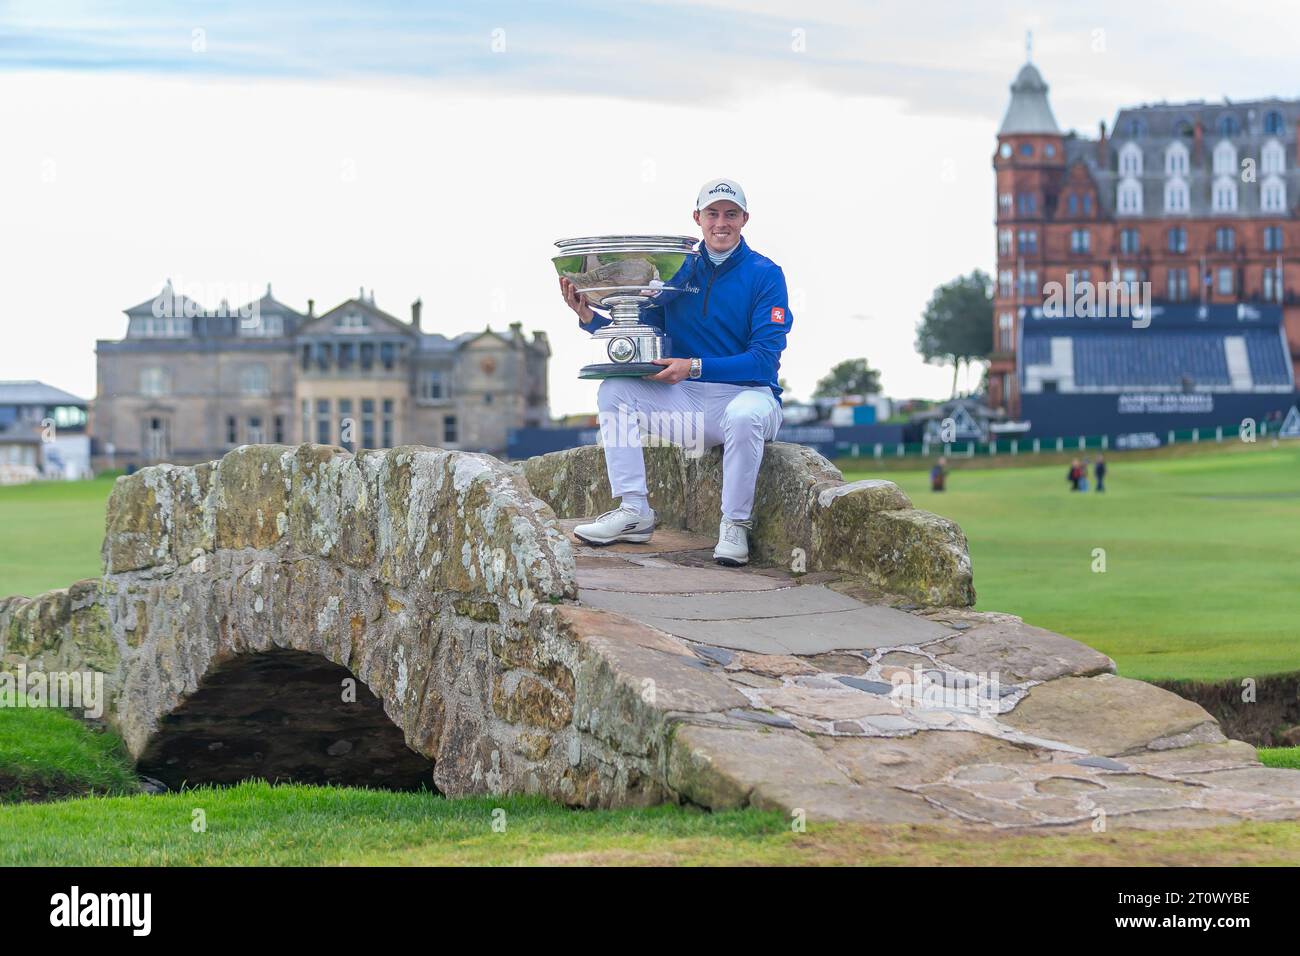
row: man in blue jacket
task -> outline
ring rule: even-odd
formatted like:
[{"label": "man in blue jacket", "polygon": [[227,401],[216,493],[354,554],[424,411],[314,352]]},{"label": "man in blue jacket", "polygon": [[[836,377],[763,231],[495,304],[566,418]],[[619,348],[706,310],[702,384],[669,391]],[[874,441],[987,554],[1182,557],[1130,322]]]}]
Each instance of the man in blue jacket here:
[{"label": "man in blue jacket", "polygon": [[[597,394],[601,433],[611,491],[621,506],[574,530],[579,539],[595,544],[649,541],[656,515],[649,505],[638,418],[671,425],[680,444],[682,436],[705,448],[723,444],[722,514],[715,561],[734,567],[748,563],[748,541],[757,475],[766,441],[774,440],[783,419],[778,381],[779,362],[792,321],[783,271],[775,263],[750,248],[740,234],[749,217],[745,193],[734,180],[720,179],[707,182],[699,194],[693,220],[702,228],[702,255],[688,258],[685,275],[673,277],[683,291],[665,293],[643,313],[643,321],[658,326],[669,335],[674,357],[657,360],[664,370],[642,378],[604,379]],[[610,321],[594,313],[569,279],[559,279],[566,303],[576,312],[582,327],[593,333]]]}]

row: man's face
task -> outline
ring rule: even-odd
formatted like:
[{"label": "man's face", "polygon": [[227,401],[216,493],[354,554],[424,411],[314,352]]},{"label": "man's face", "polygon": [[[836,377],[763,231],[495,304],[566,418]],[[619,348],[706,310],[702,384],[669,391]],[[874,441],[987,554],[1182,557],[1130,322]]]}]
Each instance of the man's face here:
[{"label": "man's face", "polygon": [[712,203],[703,209],[694,212],[694,221],[701,227],[703,238],[708,249],[716,253],[725,252],[735,246],[739,241],[742,228],[748,220],[749,214],[741,209],[736,203],[729,200],[720,200]]}]

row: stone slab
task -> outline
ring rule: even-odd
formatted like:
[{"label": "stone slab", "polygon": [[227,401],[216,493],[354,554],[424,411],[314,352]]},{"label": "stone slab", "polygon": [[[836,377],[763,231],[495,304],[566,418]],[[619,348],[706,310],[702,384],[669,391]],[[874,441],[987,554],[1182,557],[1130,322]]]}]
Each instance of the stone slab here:
[{"label": "stone slab", "polygon": [[768,654],[812,655],[837,650],[863,649],[924,643],[949,633],[943,626],[887,607],[861,607],[850,610],[771,618],[734,619],[727,621],[683,620],[663,615],[671,607],[660,601],[646,608],[646,613],[625,612],[669,633],[691,640],[739,650]]},{"label": "stone slab", "polygon": [[[803,614],[863,608],[863,604],[822,586],[782,587],[778,585],[771,590],[715,593],[679,594],[652,603],[641,593],[623,593],[608,591],[581,597],[584,603],[633,616],[644,613],[681,620],[728,621],[738,619],[793,616]],[[580,569],[578,577],[581,588],[586,586],[586,579]],[[693,577],[706,569],[693,569]]]},{"label": "stone slab", "polygon": [[1198,705],[1177,695],[1143,682],[1110,674],[1092,677],[1064,677],[1033,687],[1026,698],[1010,712],[1001,716],[1001,722],[1021,731],[1085,748],[1093,754],[1112,757],[1144,752],[1154,742],[1208,727],[1218,740],[1224,740],[1211,715]]},{"label": "stone slab", "polygon": [[[626,567],[578,568],[579,600],[588,603],[597,599],[589,595],[583,597],[583,592],[598,591],[655,595],[709,592],[750,592],[782,589],[783,583],[772,578],[720,568],[648,567],[629,563]],[[635,608],[629,608],[625,613],[636,613]]]}]

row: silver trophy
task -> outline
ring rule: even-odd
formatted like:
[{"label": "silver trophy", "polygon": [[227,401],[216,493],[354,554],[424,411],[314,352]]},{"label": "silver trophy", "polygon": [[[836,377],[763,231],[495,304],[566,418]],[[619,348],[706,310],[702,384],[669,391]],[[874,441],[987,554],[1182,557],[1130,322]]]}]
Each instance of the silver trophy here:
[{"label": "silver trophy", "polygon": [[592,333],[595,360],[580,369],[580,379],[645,376],[663,370],[651,360],[667,357],[672,343],[663,330],[641,322],[641,307],[652,300],[664,301],[683,290],[685,277],[691,274],[698,238],[679,236],[604,236],[561,240],[554,243],[561,253],[552,259],[558,274],[574,282],[590,306],[609,309],[612,323]]}]

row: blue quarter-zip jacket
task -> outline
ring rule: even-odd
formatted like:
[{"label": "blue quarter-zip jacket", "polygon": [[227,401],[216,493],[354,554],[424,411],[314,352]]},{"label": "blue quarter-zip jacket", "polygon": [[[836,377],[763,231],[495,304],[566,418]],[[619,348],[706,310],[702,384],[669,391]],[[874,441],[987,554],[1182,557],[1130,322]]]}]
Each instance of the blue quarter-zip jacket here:
[{"label": "blue quarter-zip jacket", "polygon": [[[777,383],[780,359],[792,321],[785,279],[780,267],[748,246],[742,235],[738,246],[725,261],[715,267],[701,242],[699,256],[690,256],[668,284],[685,287],[679,292],[662,292],[642,313],[643,322],[664,330],[671,338],[671,357],[701,357],[701,380],[769,387],[780,404],[782,390]],[[597,313],[589,324],[579,326],[591,333],[611,323],[609,319]]]}]

